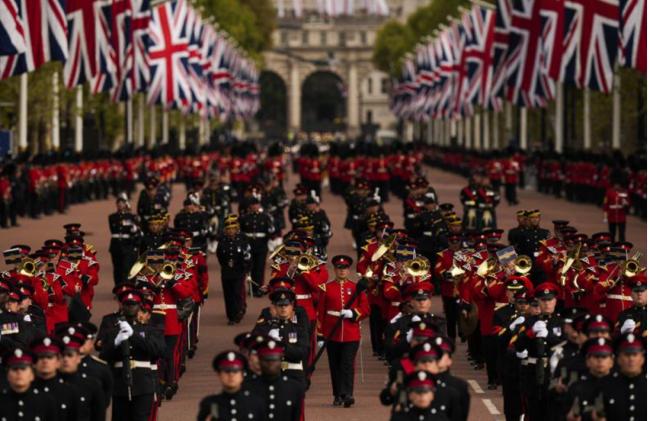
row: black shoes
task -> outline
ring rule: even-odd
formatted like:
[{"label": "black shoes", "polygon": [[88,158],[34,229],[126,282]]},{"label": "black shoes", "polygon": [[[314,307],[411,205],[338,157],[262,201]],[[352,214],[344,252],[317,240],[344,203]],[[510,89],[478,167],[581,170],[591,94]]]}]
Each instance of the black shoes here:
[{"label": "black shoes", "polygon": [[341,397],[335,397],[334,401],[333,402],[333,406],[341,406],[343,403],[343,401]]},{"label": "black shoes", "polygon": [[355,401],[353,397],[349,396],[343,398],[343,406],[346,408],[348,408],[354,405]]}]

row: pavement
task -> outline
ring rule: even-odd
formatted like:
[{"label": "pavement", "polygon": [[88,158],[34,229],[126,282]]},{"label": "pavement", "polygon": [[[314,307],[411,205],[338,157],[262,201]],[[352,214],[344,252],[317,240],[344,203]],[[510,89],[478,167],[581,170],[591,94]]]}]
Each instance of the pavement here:
[{"label": "pavement", "polygon": [[[238,333],[250,330],[262,308],[268,304],[268,298],[249,299],[248,312],[240,325],[228,326],[224,310],[218,264],[215,255],[208,258],[210,282],[209,297],[202,311],[199,347],[195,358],[189,361],[186,373],[181,380],[179,392],[171,401],[163,403],[158,417],[162,421],[195,420],[200,399],[206,395],[218,392],[219,386],[211,367],[211,360],[216,353],[233,347],[232,338]],[[79,222],[87,235],[87,242],[96,247],[100,264],[100,282],[96,289],[92,319],[97,323],[103,314],[115,311],[116,305],[110,292],[113,286],[111,262],[108,250],[109,243],[108,214],[115,210],[112,199],[73,206],[65,215],[57,215],[36,220],[19,220],[22,226],[0,231],[0,250],[21,242],[36,247],[49,238],[62,238],[64,231],[62,227],[67,222]],[[385,382],[387,371],[383,364],[372,357],[370,346],[368,325],[366,321],[362,324],[363,338],[356,364],[355,406],[347,409],[331,407],[332,398],[326,358],[322,359],[314,374],[306,402],[306,421],[332,421],[341,415],[346,421],[389,420],[389,409],[380,405],[378,395]],[[606,230],[601,209],[592,205],[574,204],[530,191],[519,191],[520,205],[514,208],[501,203],[496,214],[501,228],[508,229],[516,225],[515,211],[519,209],[541,209],[543,227],[552,228],[550,221],[557,218],[567,219],[582,232],[589,233]],[[503,420],[500,391],[488,391],[485,371],[475,371],[465,359],[466,344],[459,344],[452,369],[455,375],[469,380],[472,399],[469,419],[473,421]],[[343,200],[324,189],[323,206],[331,219],[334,234],[328,252],[330,256],[338,254],[353,254],[352,240],[348,231],[344,230],[345,208]],[[451,202],[460,210],[459,193],[466,180],[456,175],[429,168],[428,177],[438,193],[441,202]],[[627,226],[628,238],[645,254],[647,250],[646,224],[637,218],[630,218]],[[392,197],[384,207],[398,227],[402,221],[402,207],[400,201]],[[185,192],[180,184],[173,187],[173,198],[170,210],[174,215],[181,207]],[[434,312],[442,315],[442,304],[439,298],[434,299]],[[287,188],[289,193],[296,179],[291,175]]]}]

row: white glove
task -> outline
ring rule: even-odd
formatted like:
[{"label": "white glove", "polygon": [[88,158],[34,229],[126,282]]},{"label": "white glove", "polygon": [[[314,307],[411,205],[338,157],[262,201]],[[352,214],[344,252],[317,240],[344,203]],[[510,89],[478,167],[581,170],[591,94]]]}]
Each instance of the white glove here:
[{"label": "white glove", "polygon": [[126,332],[124,331],[120,331],[116,337],[114,341],[114,345],[117,347],[118,346],[130,337],[130,335]]},{"label": "white glove", "polygon": [[543,329],[536,332],[536,337],[539,338],[545,338],[548,336],[549,332],[546,328],[543,328]]},{"label": "white glove", "polygon": [[317,341],[317,348],[320,349],[323,347],[325,342],[321,340],[322,341]]},{"label": "white glove", "polygon": [[528,358],[528,350],[526,349],[521,352],[516,352],[516,354],[517,358],[521,359],[525,359]]},{"label": "white glove", "polygon": [[273,328],[275,329],[271,329],[268,333],[268,336],[277,341],[281,341],[280,333],[278,328]]},{"label": "white glove", "polygon": [[536,334],[540,331],[545,330],[547,330],[546,326],[546,322],[541,320],[539,320],[535,322],[532,327],[532,331]]},{"label": "white glove", "polygon": [[128,337],[130,337],[133,333],[133,329],[130,324],[126,321],[120,321],[119,324],[120,327],[120,331],[124,331],[128,333]]},{"label": "white glove", "polygon": [[624,334],[629,333],[634,331],[636,327],[636,322],[632,319],[626,319],[623,323],[620,330],[621,334]]},{"label": "white glove", "polygon": [[352,310],[350,309],[343,309],[341,312],[341,316],[346,319],[350,319],[353,318],[354,314]]},{"label": "white glove", "polygon": [[510,331],[515,331],[519,325],[520,325],[525,321],[525,317],[521,316],[520,316],[514,320],[509,326]]},{"label": "white glove", "polygon": [[419,322],[423,319],[421,319],[420,316],[416,315],[411,318],[412,323],[413,322]]},{"label": "white glove", "polygon": [[413,333],[413,329],[409,329],[406,335],[406,339],[407,343],[410,343],[412,341],[414,332]]}]

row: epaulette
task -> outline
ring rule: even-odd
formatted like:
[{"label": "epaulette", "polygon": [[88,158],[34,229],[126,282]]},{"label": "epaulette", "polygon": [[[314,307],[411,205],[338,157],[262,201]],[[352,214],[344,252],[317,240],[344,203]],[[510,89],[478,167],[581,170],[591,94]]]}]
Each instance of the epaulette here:
[{"label": "epaulette", "polygon": [[494,309],[495,311],[498,310],[503,307],[508,305],[508,303],[496,303]]},{"label": "epaulette", "polygon": [[94,355],[90,355],[91,358],[99,363],[106,365],[107,365],[107,362]]}]

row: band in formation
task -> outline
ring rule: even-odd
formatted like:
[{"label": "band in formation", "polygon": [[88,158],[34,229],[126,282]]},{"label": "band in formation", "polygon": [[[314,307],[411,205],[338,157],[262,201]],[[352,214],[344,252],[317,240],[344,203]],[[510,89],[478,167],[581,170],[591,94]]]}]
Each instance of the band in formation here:
[{"label": "band in formation", "polygon": [[[496,212],[504,182],[507,201],[514,206],[521,169],[512,162],[498,178],[494,163],[469,168],[469,184],[459,192],[462,209],[440,202],[434,184],[423,175],[423,159],[441,159],[418,147],[334,144],[325,156],[314,144],[305,144],[291,161],[278,144],[259,152],[252,144],[244,143],[221,150],[174,158],[143,156],[115,162],[131,169],[116,186],[116,211],[108,216],[116,309],[96,325],[90,322],[100,264],[79,223],[66,224],[63,239],[49,239],[39,247],[17,244],[4,251],[7,268],[0,279],[0,342],[4,371],[0,385],[0,411],[5,419],[103,420],[110,404],[113,419],[155,420],[163,401],[173,399],[187,363],[197,352],[201,311],[208,298],[207,259],[217,256],[228,324],[238,325],[246,314],[248,298],[268,296],[269,305],[261,311],[254,326],[234,338],[234,349],[221,351],[212,362],[223,391],[199,402],[198,420],[304,420],[304,398],[320,358],[327,353],[334,407],[354,406],[355,362],[361,341],[361,323],[368,318],[373,356],[386,363],[389,380],[377,395],[394,420],[470,420],[470,394],[466,380],[453,375],[453,359],[468,358],[477,370],[486,370],[489,389],[502,389],[506,420],[640,419],[645,419],[646,273],[641,256],[624,237],[626,214],[646,201],[629,192],[629,174],[619,168],[612,169],[601,203],[610,232],[581,233],[567,220],[553,220],[553,230],[541,228],[541,210],[517,210],[518,226],[506,234],[498,228]],[[344,198],[348,210],[344,226],[333,226],[321,204],[326,179],[331,192]],[[341,227],[350,231],[355,254],[328,256],[328,241]],[[182,210],[172,219],[168,212],[174,181],[184,181],[187,191]],[[403,227],[396,226],[397,215],[388,215],[382,206],[392,195],[403,201]],[[110,183],[97,182],[79,189],[85,198],[105,198]],[[290,162],[301,178],[290,201],[285,191],[285,173]],[[144,184],[133,213],[130,198],[137,178]],[[433,302],[441,298],[445,314],[432,314]],[[467,355],[456,355],[458,341],[467,342]],[[57,197],[62,211],[68,201],[66,188]],[[17,202],[7,199],[4,210],[9,216]],[[33,217],[48,208],[42,200]]]}]

